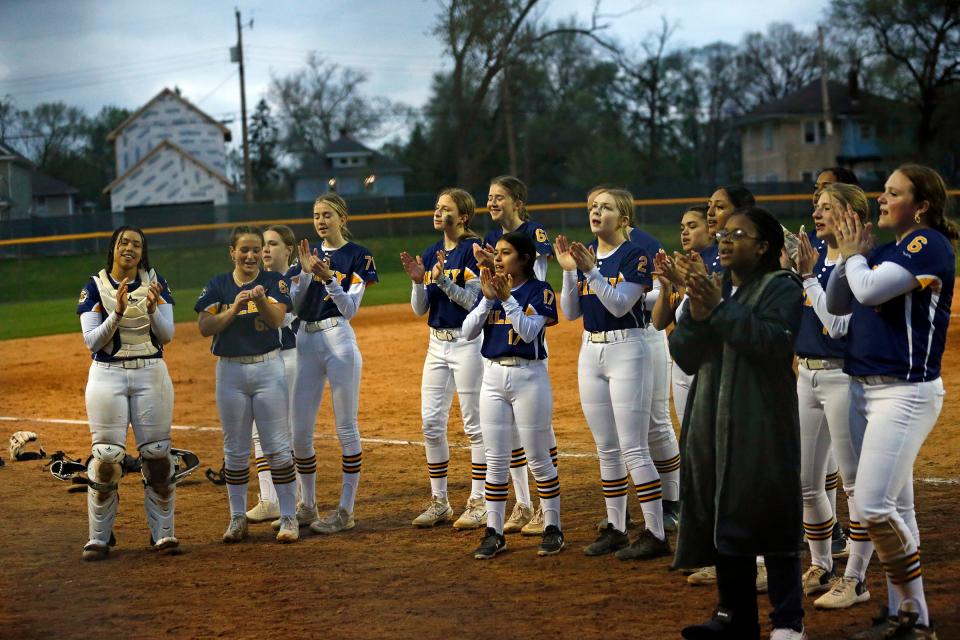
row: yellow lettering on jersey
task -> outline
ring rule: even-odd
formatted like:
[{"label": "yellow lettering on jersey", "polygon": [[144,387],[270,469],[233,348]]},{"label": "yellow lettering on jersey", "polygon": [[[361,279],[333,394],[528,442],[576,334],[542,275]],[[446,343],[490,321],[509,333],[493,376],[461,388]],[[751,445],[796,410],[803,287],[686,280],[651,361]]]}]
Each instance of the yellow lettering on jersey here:
[{"label": "yellow lettering on jersey", "polygon": [[[579,283],[579,296],[596,295],[596,293],[585,278],[584,280]],[[617,284],[624,281],[623,275],[618,273],[617,277],[607,277],[606,280],[612,287],[616,287]],[[545,304],[546,302],[546,289],[545,291]]]},{"label": "yellow lettering on jersey", "polygon": [[[446,277],[455,282],[463,270],[458,268],[456,269],[445,269],[443,272]],[[434,283],[433,275],[432,271],[426,271],[424,275],[424,285],[426,286]],[[465,281],[471,279],[466,277],[465,276]]]},{"label": "yellow lettering on jersey", "polygon": [[911,253],[918,253],[928,242],[925,236],[918,236],[909,243],[907,247],[907,251]]},{"label": "yellow lettering on jersey", "polygon": [[509,324],[509,320],[505,316],[502,309],[495,310],[489,311],[487,317],[486,324],[493,325],[502,325]]},{"label": "yellow lettering on jersey", "polygon": [[258,312],[257,304],[252,300],[248,300],[246,308],[239,311],[238,314],[239,315],[253,314]]},{"label": "yellow lettering on jersey", "polygon": [[520,345],[521,337],[511,328],[508,333],[508,344],[513,345]]}]

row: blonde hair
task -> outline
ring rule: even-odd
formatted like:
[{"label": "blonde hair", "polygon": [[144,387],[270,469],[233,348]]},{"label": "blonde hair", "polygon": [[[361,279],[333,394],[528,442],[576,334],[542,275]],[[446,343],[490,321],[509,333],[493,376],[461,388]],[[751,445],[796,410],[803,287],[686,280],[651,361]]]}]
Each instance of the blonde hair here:
[{"label": "blonde hair", "polygon": [[470,224],[475,214],[476,206],[474,198],[470,193],[463,189],[453,187],[442,190],[438,195],[437,199],[445,195],[452,199],[460,216],[466,216],[466,220],[464,223],[464,234],[461,238],[479,238],[480,236],[470,228]]},{"label": "blonde hair", "polygon": [[635,210],[634,198],[631,192],[625,189],[613,188],[611,189],[601,189],[597,195],[601,193],[605,193],[611,196],[614,200],[615,207],[620,216],[627,218],[627,224],[623,229],[624,238],[629,240],[629,234],[627,230],[629,227],[633,226],[633,222]]},{"label": "blonde hair", "polygon": [[826,184],[820,192],[821,196],[825,194],[829,195],[835,201],[844,206],[850,206],[863,223],[869,219],[870,211],[868,200],[864,191],[859,186],[838,182]]},{"label": "blonde hair", "polygon": [[348,210],[346,201],[342,197],[335,193],[324,193],[317,197],[314,203],[314,208],[325,202],[341,219],[342,223],[342,234],[344,238],[350,238],[351,235],[347,227]]},{"label": "blonde hair", "polygon": [[517,214],[521,220],[529,220],[529,215],[526,208],[528,193],[527,187],[521,180],[513,176],[507,175],[501,175],[492,179],[490,184],[499,186],[506,190],[513,200],[520,203],[517,207]]}]

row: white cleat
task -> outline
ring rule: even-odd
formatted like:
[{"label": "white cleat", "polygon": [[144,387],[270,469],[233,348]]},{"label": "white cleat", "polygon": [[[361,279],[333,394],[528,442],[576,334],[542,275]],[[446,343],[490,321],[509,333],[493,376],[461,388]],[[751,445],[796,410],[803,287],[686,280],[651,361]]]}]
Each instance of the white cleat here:
[{"label": "white cleat", "polygon": [[280,517],[279,503],[267,502],[260,499],[255,506],[246,512],[246,516],[249,523],[258,523],[275,520]]},{"label": "white cleat", "polygon": [[533,517],[533,507],[517,502],[509,518],[505,523],[502,531],[503,535],[521,532],[523,527],[529,523]]},{"label": "white cleat", "polygon": [[276,537],[277,543],[291,543],[299,540],[299,524],[294,516],[281,516],[280,521],[280,527]]},{"label": "white cleat", "polygon": [[449,502],[445,499],[433,498],[427,509],[413,520],[412,525],[417,528],[426,528],[433,527],[439,524],[447,522],[451,519],[453,512]]},{"label": "white cleat", "polygon": [[248,533],[248,524],[245,515],[233,515],[227,528],[222,537],[223,543],[236,543],[241,541],[247,537]]},{"label": "white cleat", "polygon": [[[319,518],[318,509],[316,505],[308,506],[302,503],[298,503],[296,511],[296,518],[300,526],[308,526]],[[278,514],[277,519],[271,523],[272,529],[279,532],[281,525],[281,521]]]},{"label": "white cleat", "polygon": [[815,607],[821,609],[843,609],[870,600],[870,594],[866,587],[864,582],[859,580],[855,577],[848,577],[844,576],[835,582],[832,589],[813,602]]},{"label": "white cleat", "polygon": [[472,498],[468,500],[465,510],[453,524],[453,528],[457,530],[467,530],[485,528],[487,512],[485,498],[481,496],[477,498]]},{"label": "white cleat", "polygon": [[708,566],[702,568],[687,576],[687,583],[693,586],[699,586],[716,584],[717,580],[716,570],[715,566]]},{"label": "white cleat", "polygon": [[537,508],[529,522],[521,528],[521,536],[542,536],[544,533],[544,517],[542,504]]},{"label": "white cleat", "polygon": [[808,640],[808,636],[804,630],[799,631],[789,628],[778,628],[773,630],[770,636],[770,640]]},{"label": "white cleat", "polygon": [[153,549],[157,551],[159,555],[179,555],[183,552],[180,548],[178,538],[171,536],[162,538],[153,545]]},{"label": "white cleat", "polygon": [[345,509],[338,507],[337,509],[329,512],[322,517],[314,521],[309,525],[312,532],[323,534],[332,534],[353,529],[356,524],[352,513],[348,513]]}]

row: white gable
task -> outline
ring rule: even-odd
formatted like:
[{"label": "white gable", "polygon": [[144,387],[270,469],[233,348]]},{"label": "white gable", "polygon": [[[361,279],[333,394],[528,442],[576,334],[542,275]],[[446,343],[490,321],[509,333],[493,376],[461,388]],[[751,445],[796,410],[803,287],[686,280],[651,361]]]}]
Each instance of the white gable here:
[{"label": "white gable", "polygon": [[172,147],[164,146],[151,156],[138,168],[111,189],[111,207],[113,211],[121,211],[127,207],[188,203],[193,202],[212,202],[216,204],[227,204],[227,185],[215,177]]}]

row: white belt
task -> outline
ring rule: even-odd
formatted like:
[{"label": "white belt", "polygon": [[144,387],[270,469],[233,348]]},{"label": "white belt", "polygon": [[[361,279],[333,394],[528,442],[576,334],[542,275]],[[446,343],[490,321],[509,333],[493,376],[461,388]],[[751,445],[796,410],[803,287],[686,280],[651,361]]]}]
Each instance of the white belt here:
[{"label": "white belt", "polygon": [[825,359],[807,358],[802,357],[798,359],[799,365],[809,370],[831,370],[842,369],[844,363],[843,359],[837,359],[829,358]]},{"label": "white belt", "polygon": [[637,337],[642,335],[644,329],[633,328],[617,330],[592,332],[585,332],[588,342],[593,343],[613,343],[622,342],[632,337]]},{"label": "white belt", "polygon": [[491,362],[505,367],[523,367],[528,366],[533,360],[515,356],[507,356],[505,357],[495,358],[491,359]]},{"label": "white belt", "polygon": [[453,342],[463,337],[461,329],[444,329],[430,328],[431,334],[438,340],[446,342]]},{"label": "white belt", "polygon": [[258,363],[274,359],[279,357],[279,349],[262,354],[230,357],[221,355],[220,360],[228,362],[232,362],[242,364],[251,364]]},{"label": "white belt", "polygon": [[338,326],[343,318],[333,317],[326,319],[302,323],[306,332],[312,333],[324,330]]},{"label": "white belt", "polygon": [[162,361],[162,358],[135,358],[133,359],[118,360],[111,362],[94,361],[95,365],[105,368],[139,369],[144,367],[153,366]]},{"label": "white belt", "polygon": [[871,385],[902,383],[906,382],[905,380],[891,376],[881,375],[875,375],[871,376],[852,376],[852,379],[862,384]]}]

